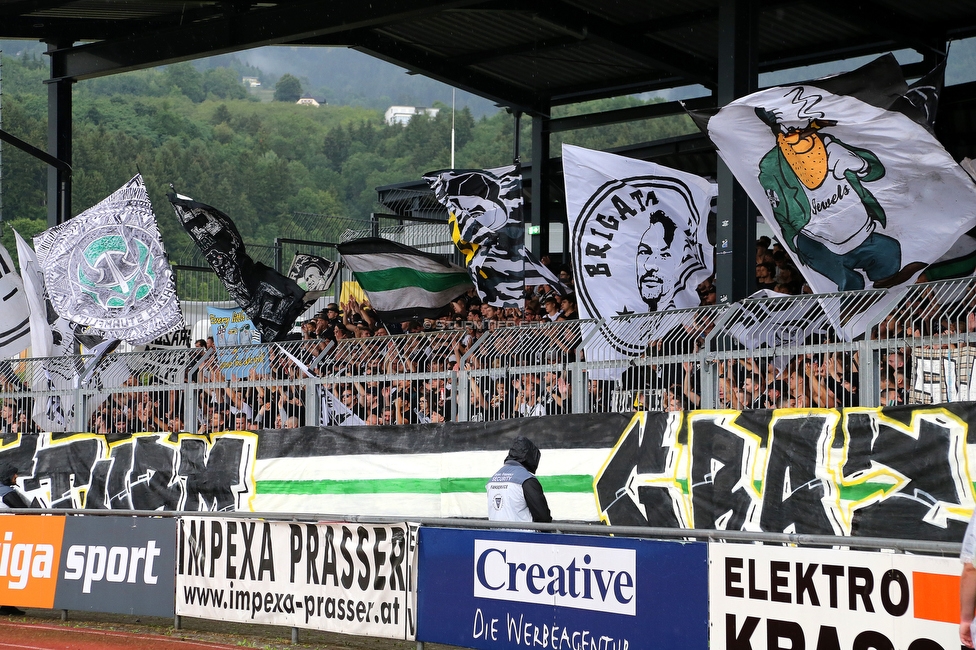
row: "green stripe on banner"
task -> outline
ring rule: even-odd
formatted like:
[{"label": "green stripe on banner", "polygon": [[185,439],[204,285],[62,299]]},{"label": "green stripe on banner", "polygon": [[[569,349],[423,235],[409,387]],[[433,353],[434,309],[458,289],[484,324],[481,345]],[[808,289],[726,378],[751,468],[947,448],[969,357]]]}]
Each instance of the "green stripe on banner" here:
[{"label": "green stripe on banner", "polygon": [[363,289],[368,292],[373,291],[377,292],[408,288],[418,288],[434,293],[447,290],[453,287],[470,282],[470,277],[465,273],[436,273],[419,271],[405,267],[355,273],[356,278]]},{"label": "green stripe on banner", "polygon": [[[476,493],[484,491],[490,477],[479,478],[403,479],[307,480],[266,480],[257,482],[255,491],[259,494],[281,494],[304,495],[335,494],[347,495],[358,494],[401,493],[430,494],[453,493]],[[538,477],[545,491],[556,493],[588,493],[593,491],[593,477],[589,475],[558,475]]]}]

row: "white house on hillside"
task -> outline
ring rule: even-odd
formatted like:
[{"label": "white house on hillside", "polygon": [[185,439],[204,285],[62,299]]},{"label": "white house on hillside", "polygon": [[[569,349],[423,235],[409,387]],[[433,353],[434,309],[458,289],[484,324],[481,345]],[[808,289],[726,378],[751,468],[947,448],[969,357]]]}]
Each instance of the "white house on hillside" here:
[{"label": "white house on hillside", "polygon": [[242,78],[242,84],[248,87],[252,88],[261,87],[261,83],[257,77],[252,77],[246,76]]},{"label": "white house on hillside", "polygon": [[414,115],[419,115],[424,114],[431,118],[436,116],[440,109],[423,107],[403,106],[391,106],[385,113],[384,118],[386,123],[389,125],[397,124],[406,125]]},{"label": "white house on hillside", "polygon": [[295,103],[299,105],[304,105],[316,107],[320,107],[320,102],[315,99],[309,94],[306,93]]}]

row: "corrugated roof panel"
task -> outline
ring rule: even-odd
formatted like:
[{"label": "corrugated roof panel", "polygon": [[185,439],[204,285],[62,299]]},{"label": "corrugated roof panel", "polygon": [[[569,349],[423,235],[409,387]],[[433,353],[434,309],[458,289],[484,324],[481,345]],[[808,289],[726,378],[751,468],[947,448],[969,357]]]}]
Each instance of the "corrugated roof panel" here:
[{"label": "corrugated roof panel", "polygon": [[[916,19],[924,23],[950,21],[960,16],[972,15],[975,3],[971,0],[940,0],[936,2],[906,2],[902,0],[875,0],[874,4],[890,12],[883,17],[890,19]],[[910,24],[906,24],[905,28],[910,29],[914,26]]]},{"label": "corrugated roof panel", "polygon": [[[776,58],[792,52],[803,51],[821,44],[831,47],[837,44],[870,37],[874,40],[877,36],[855,21],[838,16],[832,16],[829,21],[817,21],[805,20],[814,9],[813,5],[794,5],[787,7],[780,7],[761,13],[758,18],[757,43],[760,58]],[[654,33],[653,38],[671,46],[708,59],[716,57],[719,23],[714,21]],[[803,29],[796,29],[796,24],[803,24]]]},{"label": "corrugated roof panel", "polygon": [[127,20],[151,18],[169,15],[177,15],[185,11],[193,11],[201,7],[218,5],[218,2],[129,2],[113,2],[105,0],[80,0],[59,6],[47,8],[25,14],[41,18],[49,18],[91,20]]},{"label": "corrugated roof panel", "polygon": [[570,0],[569,3],[596,15],[604,15],[608,18],[622,24],[631,24],[686,15],[705,10],[717,10],[718,6],[717,0],[683,0],[679,2],[665,2],[657,3],[644,0]]},{"label": "corrugated roof panel", "polygon": [[510,80],[541,92],[550,92],[555,88],[573,87],[602,81],[610,83],[617,78],[631,78],[645,73],[650,80],[661,75],[662,71],[656,69],[607,45],[587,41],[578,45],[561,48],[532,56],[510,56],[497,59],[473,67],[485,73],[501,78]]},{"label": "corrugated roof panel", "polygon": [[454,10],[431,15],[422,19],[386,26],[381,30],[386,34],[445,56],[460,56],[525,44],[530,44],[537,41],[566,35],[566,31],[561,31],[531,19],[531,15],[521,12],[487,11],[468,11]]}]

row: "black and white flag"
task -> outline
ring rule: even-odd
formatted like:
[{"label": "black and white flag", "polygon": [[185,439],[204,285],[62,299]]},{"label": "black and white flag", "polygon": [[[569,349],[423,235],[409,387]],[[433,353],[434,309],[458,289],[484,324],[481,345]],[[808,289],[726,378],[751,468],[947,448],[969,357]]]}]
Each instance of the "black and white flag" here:
[{"label": "black and white flag", "polygon": [[288,277],[296,282],[300,288],[305,291],[305,306],[310,306],[316,301],[325,296],[332,285],[339,271],[339,264],[318,256],[302,253],[296,253],[288,272]]},{"label": "black and white flag", "polygon": [[468,271],[483,302],[498,307],[523,307],[526,273],[538,275],[543,273],[540,263],[529,256],[525,247],[521,172],[518,164],[487,170],[445,170],[426,174],[423,179],[428,182],[438,201],[448,209],[453,241],[464,255]]},{"label": "black and white flag", "polygon": [[932,81],[908,87],[894,58],[889,54],[857,70],[821,80],[767,89],[731,102],[711,117],[693,114],[716,145],[720,155],[787,250],[815,293],[894,287],[912,283],[926,266],[938,260],[962,235],[976,224],[976,186],[929,131],[939,87]]},{"label": "black and white flag", "polygon": [[19,354],[31,344],[29,310],[24,284],[20,276],[16,273],[14,264],[6,248],[0,245],[0,358],[6,358]]},{"label": "black and white flag", "polygon": [[[563,144],[563,163],[568,221],[570,230],[570,253],[581,317],[595,319],[699,306],[700,302],[696,289],[711,273],[713,248],[706,236],[707,221],[715,194],[714,186],[703,178],[656,164]],[[626,340],[604,331],[609,342],[622,353],[640,352],[643,342]]]},{"label": "black and white flag", "polygon": [[184,325],[170,265],[164,250],[148,194],[141,175],[137,175],[109,197],[68,221],[48,229],[34,238],[37,261],[43,274],[48,298],[59,315],[88,328],[88,332],[141,345]]},{"label": "black and white flag", "polygon": [[183,227],[199,248],[236,303],[244,310],[261,333],[263,343],[283,339],[305,308],[305,293],[296,282],[262,263],[253,261],[246,251],[242,237],[230,217],[214,207],[174,193],[169,193],[168,197]]},{"label": "black and white flag", "polygon": [[[105,354],[118,343],[118,339],[105,340],[102,336],[90,334],[87,327],[71,321],[57,314],[46,297],[45,283],[34,251],[18,232],[14,231],[25,295],[29,310],[31,355],[39,360],[31,363],[26,380],[34,391],[32,418],[35,424],[44,431],[61,432],[76,430],[75,389],[81,387],[109,390],[120,385],[130,378],[131,372],[120,370],[116,358],[106,362]],[[92,412],[105,400],[107,394],[90,395],[87,405]],[[79,356],[90,351],[96,352],[95,358]]]}]

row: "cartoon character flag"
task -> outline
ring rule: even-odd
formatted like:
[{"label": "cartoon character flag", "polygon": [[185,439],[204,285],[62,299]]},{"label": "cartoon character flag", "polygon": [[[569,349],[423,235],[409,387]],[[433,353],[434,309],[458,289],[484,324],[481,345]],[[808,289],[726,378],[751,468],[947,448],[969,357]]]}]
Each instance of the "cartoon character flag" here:
[{"label": "cartoon character flag", "polygon": [[482,301],[497,307],[523,307],[526,276],[536,277],[536,284],[547,283],[564,296],[572,291],[562,283],[525,248],[521,173],[518,164],[487,170],[446,170],[428,173],[424,176],[439,202],[448,209],[453,241],[465,256],[468,270]]},{"label": "cartoon character flag", "polygon": [[184,324],[169,262],[165,253],[147,191],[141,175],[137,175],[104,200],[68,221],[48,229],[34,238],[37,261],[42,272],[49,299],[59,315],[81,325],[88,326],[88,331],[139,345],[144,344]]},{"label": "cartoon character flag", "polygon": [[[711,274],[713,248],[706,236],[707,221],[715,193],[714,186],[703,178],[652,163],[563,144],[563,163],[568,221],[570,230],[570,251],[581,317],[607,320],[616,316],[698,306],[701,302],[695,288]],[[604,336],[619,352],[633,354],[640,351],[644,341],[620,331],[615,333],[609,321]]]},{"label": "cartoon character flag", "polygon": [[927,265],[939,259],[976,221],[976,186],[928,130],[934,88],[907,86],[893,57],[889,55],[853,72],[822,80],[767,89],[734,101],[707,120],[706,130],[721,156],[817,293],[900,286],[912,282]]}]

